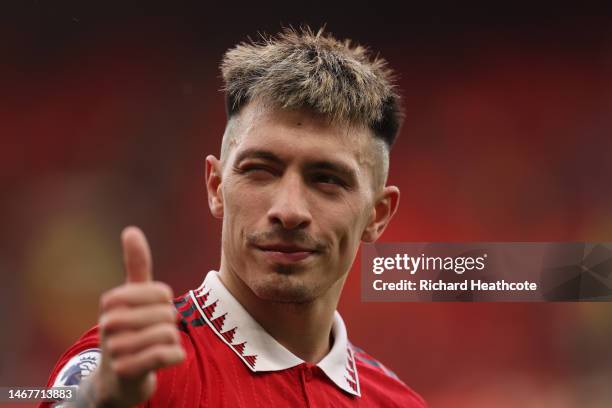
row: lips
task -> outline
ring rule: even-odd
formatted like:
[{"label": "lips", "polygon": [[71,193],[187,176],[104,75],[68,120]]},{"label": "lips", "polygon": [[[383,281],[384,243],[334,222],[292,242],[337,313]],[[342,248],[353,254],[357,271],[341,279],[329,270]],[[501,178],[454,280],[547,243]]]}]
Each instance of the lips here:
[{"label": "lips", "polygon": [[258,248],[264,251],[270,251],[287,253],[300,252],[316,252],[312,249],[308,248],[294,245],[280,244],[267,244],[263,245],[257,245]]},{"label": "lips", "polygon": [[308,258],[318,252],[309,248],[294,245],[280,244],[267,244],[265,245],[257,245],[256,248],[262,252],[266,258],[274,262],[281,263],[292,263],[299,262]]}]

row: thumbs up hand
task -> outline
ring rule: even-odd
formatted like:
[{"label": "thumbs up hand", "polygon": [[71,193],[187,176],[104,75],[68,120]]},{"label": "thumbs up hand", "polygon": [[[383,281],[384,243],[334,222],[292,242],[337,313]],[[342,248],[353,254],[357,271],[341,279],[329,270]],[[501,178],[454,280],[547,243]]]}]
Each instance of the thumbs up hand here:
[{"label": "thumbs up hand", "polygon": [[176,312],[172,304],[172,290],[164,283],[152,281],[152,263],[150,250],[145,237],[141,230],[135,227],[127,227],[121,234],[126,274],[126,283],[111,290],[102,295],[100,302],[101,313],[99,323],[102,357],[100,366],[81,388],[79,399],[91,406],[129,407],[145,401],[150,398],[155,389],[156,377],[154,370],[180,363],[185,357],[176,323]]}]

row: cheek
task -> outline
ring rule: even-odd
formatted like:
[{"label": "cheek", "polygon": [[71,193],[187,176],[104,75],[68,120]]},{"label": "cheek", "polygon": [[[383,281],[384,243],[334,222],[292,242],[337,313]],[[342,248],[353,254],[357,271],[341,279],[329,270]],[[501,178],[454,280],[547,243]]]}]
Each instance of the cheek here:
[{"label": "cheek", "polygon": [[261,218],[266,212],[266,206],[268,201],[264,189],[257,189],[249,188],[243,183],[230,179],[223,188],[224,206],[224,224],[227,224],[225,229],[232,237],[229,239],[236,240],[243,240],[244,234],[253,231],[255,227]]},{"label": "cheek", "polygon": [[333,232],[337,241],[338,249],[341,253],[350,252],[359,244],[363,228],[364,210],[360,200],[353,197],[346,197],[341,201],[339,205],[333,207],[324,212],[326,216],[325,222]]}]

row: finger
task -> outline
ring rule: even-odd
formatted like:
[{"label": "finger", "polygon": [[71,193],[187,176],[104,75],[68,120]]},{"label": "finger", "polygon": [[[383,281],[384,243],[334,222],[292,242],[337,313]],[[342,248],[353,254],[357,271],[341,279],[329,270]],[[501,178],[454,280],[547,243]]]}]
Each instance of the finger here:
[{"label": "finger", "polygon": [[173,291],[169,286],[161,282],[149,282],[145,283],[124,285],[114,288],[103,294],[100,300],[100,307],[102,311],[108,311],[113,308],[120,306],[132,307],[158,303],[169,303],[173,297]]},{"label": "finger", "polygon": [[126,354],[133,354],[158,344],[166,344],[171,345],[180,343],[180,336],[175,324],[167,323],[163,323],[148,327],[140,331],[135,331],[118,333],[107,340],[105,346],[105,350],[111,358],[117,358]]},{"label": "finger", "polygon": [[185,352],[181,345],[164,345],[156,345],[134,354],[128,354],[111,362],[111,367],[115,373],[124,378],[132,378],[137,377],[157,369],[170,366],[179,363],[185,359]]},{"label": "finger", "polygon": [[150,249],[144,234],[139,228],[131,226],[123,230],[121,236],[126,274],[126,281],[129,283],[152,281],[152,262]]},{"label": "finger", "polygon": [[122,330],[138,330],[148,326],[160,323],[175,323],[177,319],[176,310],[169,304],[157,304],[133,308],[116,308],[102,315],[99,322],[99,327],[102,333],[106,336]]}]

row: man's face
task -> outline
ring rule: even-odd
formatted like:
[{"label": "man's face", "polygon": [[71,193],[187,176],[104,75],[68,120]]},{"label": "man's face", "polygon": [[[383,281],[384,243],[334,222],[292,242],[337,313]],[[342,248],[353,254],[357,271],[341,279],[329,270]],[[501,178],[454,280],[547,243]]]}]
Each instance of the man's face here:
[{"label": "man's face", "polygon": [[251,103],[243,108],[233,130],[232,144],[223,160],[221,181],[218,187],[221,196],[223,224],[222,236],[223,260],[227,268],[246,284],[257,297],[268,300],[299,303],[312,301],[323,295],[336,283],[342,284],[352,264],[365,228],[374,216],[374,141],[367,129],[344,126],[330,125],[328,119],[305,110],[294,111],[266,108],[256,103]]}]

